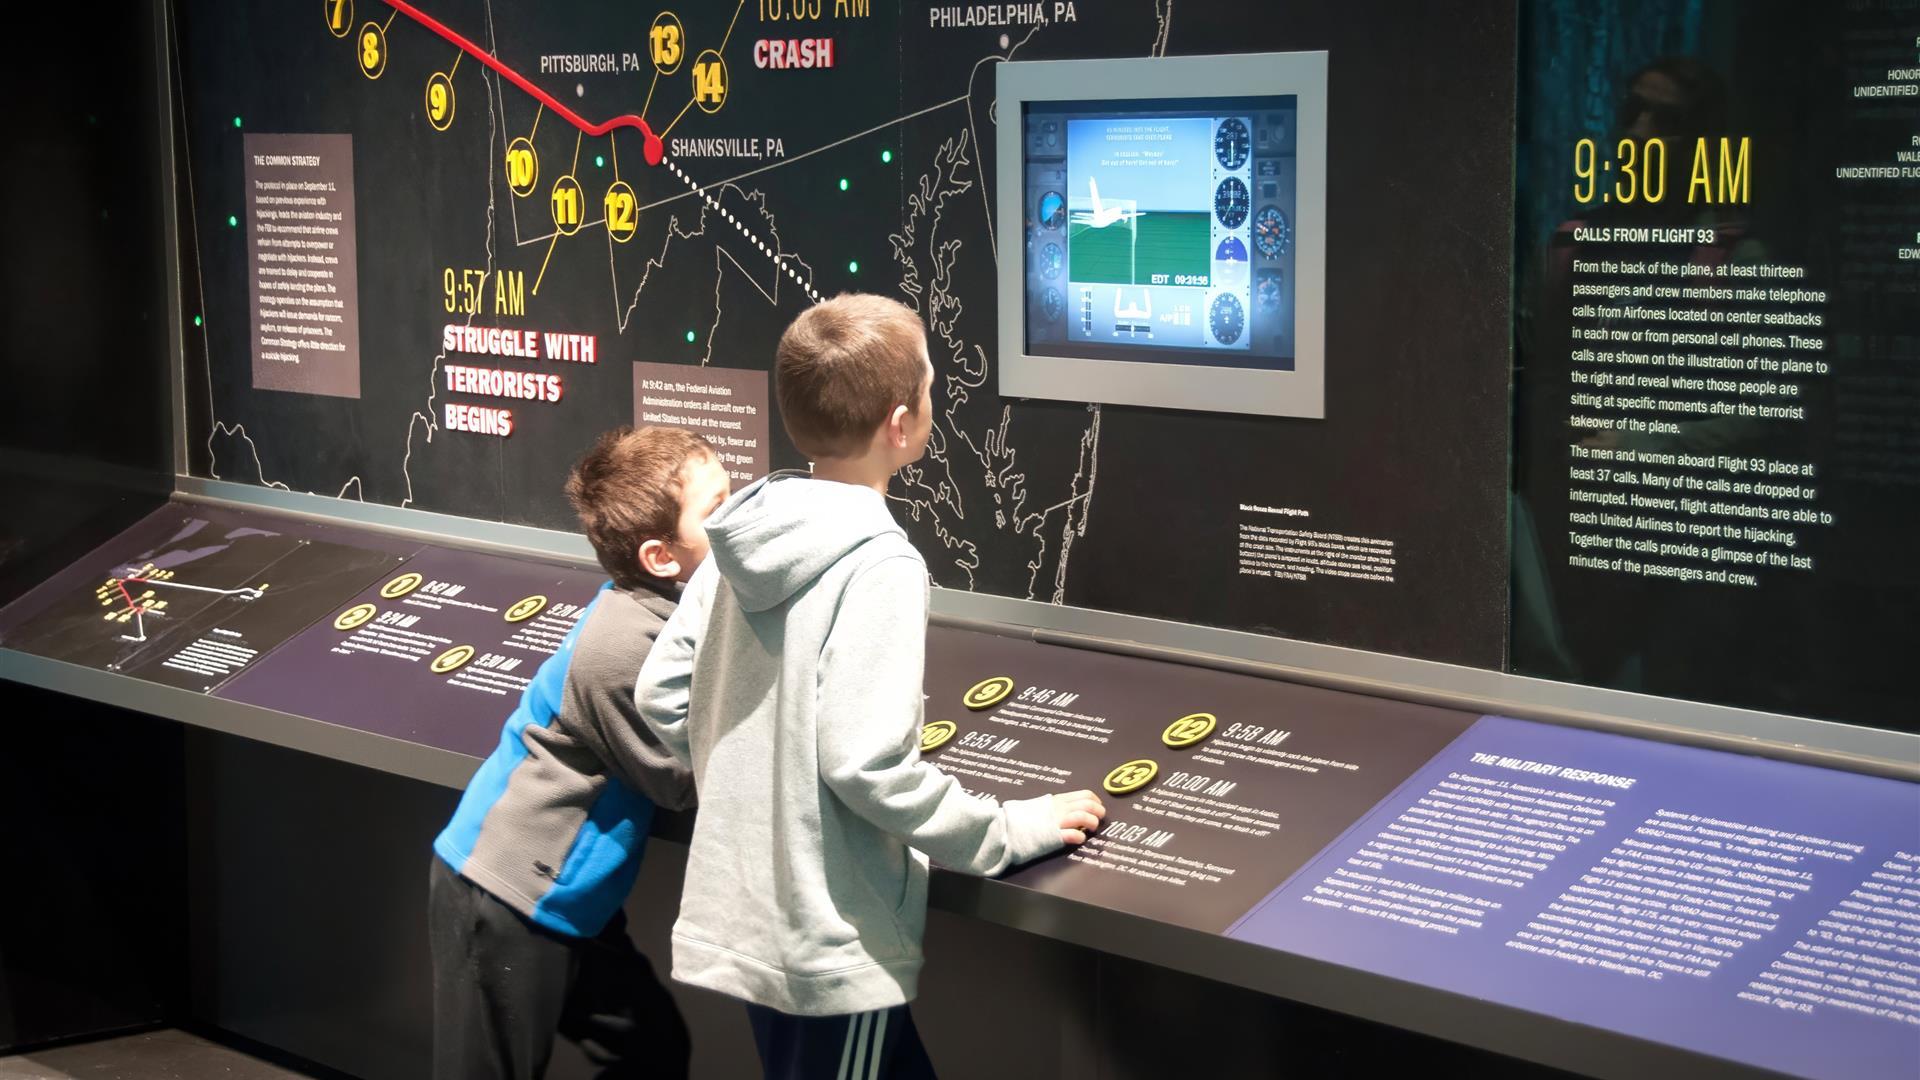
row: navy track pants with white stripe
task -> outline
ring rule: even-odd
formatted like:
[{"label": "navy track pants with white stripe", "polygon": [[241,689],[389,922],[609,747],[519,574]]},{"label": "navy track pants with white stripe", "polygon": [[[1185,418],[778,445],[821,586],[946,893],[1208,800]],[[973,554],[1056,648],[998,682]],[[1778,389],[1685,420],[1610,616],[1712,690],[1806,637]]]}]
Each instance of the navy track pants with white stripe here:
[{"label": "navy track pants with white stripe", "polygon": [[856,1014],[820,1017],[798,1017],[750,1003],[746,1007],[767,1080],[936,1080],[934,1071],[907,1006]]}]

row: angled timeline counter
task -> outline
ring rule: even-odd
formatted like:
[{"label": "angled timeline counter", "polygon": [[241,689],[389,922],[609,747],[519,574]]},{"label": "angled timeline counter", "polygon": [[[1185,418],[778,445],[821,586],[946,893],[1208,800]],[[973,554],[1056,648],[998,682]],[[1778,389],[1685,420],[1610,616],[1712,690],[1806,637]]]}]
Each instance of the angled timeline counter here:
[{"label": "angled timeline counter", "polygon": [[[1550,707],[1300,670],[945,615],[931,631],[923,753],[977,792],[1013,797],[1080,786],[1104,788],[1110,819],[1085,847],[988,882],[938,874],[934,908],[1561,1068],[1605,1076],[1686,1071],[1696,1075],[1896,1076],[1911,1065],[1920,1006],[1912,980],[1920,921],[1920,785],[1899,744],[1800,748]],[[374,510],[384,521],[345,522],[196,495],[177,497],[0,611],[0,672],[10,679],[454,789],[499,738],[500,719],[597,592],[603,576],[550,534],[471,524],[482,542],[453,542],[433,515]],[[657,831],[683,839],[686,821],[667,818]]]}]

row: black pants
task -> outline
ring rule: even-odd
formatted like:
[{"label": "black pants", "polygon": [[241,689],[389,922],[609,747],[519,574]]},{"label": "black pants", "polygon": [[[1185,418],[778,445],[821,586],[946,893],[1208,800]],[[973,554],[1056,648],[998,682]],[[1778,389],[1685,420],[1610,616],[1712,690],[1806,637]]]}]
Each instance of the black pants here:
[{"label": "black pants", "polygon": [[906,1005],[859,1014],[818,1017],[798,1017],[750,1003],[745,1006],[761,1058],[765,1080],[935,1080],[934,1070]]},{"label": "black pants", "polygon": [[440,1080],[534,1080],[546,1071],[556,1032],[579,1045],[606,1080],[631,1077],[682,1078],[687,1075],[690,1046],[685,1024],[667,990],[628,937],[622,912],[595,938],[573,938],[544,930],[455,873],[437,856],[431,860],[429,915],[434,971],[434,1076]]}]

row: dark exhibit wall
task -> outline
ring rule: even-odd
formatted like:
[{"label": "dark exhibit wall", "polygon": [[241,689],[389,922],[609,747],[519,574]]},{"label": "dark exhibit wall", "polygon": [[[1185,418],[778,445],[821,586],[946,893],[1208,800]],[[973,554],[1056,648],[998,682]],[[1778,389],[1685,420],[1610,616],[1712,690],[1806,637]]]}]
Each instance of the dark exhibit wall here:
[{"label": "dark exhibit wall", "polygon": [[[1394,5],[1370,19],[1352,5],[1329,3],[1268,8],[1213,4],[1174,7],[1164,53],[1326,50],[1328,71],[1325,419],[1278,419],[1105,406],[1086,416],[1088,482],[1069,494],[1091,493],[1071,534],[1046,527],[1039,539],[1068,547],[1069,572],[1030,594],[1042,599],[1487,667],[1503,663],[1506,421],[1513,20],[1505,5],[1478,5],[1470,13]],[[991,339],[993,266],[986,260],[962,261],[955,268],[957,351]],[[1095,37],[1091,20],[1085,27],[1041,29],[1016,55],[1023,60],[1130,54],[1131,29]],[[963,414],[994,422],[1004,403],[987,395],[968,398]],[[923,29],[912,48],[930,56],[960,32]],[[1034,403],[1013,408],[1016,429],[1028,411],[1079,415],[1082,410]],[[1020,584],[981,577],[982,588],[1021,596]],[[1102,5],[1100,27],[1116,21]]]},{"label": "dark exhibit wall", "polygon": [[[70,57],[58,50],[26,49],[8,69],[9,84],[36,102],[10,125],[12,152],[23,163],[9,176],[4,213],[8,258],[0,261],[0,288],[10,300],[0,311],[0,339],[5,341],[7,388],[0,396],[0,495],[9,510],[0,516],[0,602],[8,601],[83,549],[113,534],[156,506],[171,487],[168,296],[165,233],[164,107],[155,103],[157,22],[150,6],[123,2],[101,10],[102,29],[88,39],[88,78],[73,78]],[[72,28],[68,13],[37,8],[16,13],[13,28],[22,41],[51,41]]]},{"label": "dark exhibit wall", "polygon": [[[190,456],[195,474],[501,521],[571,528],[557,482],[590,433],[622,422],[682,422],[717,441],[738,479],[804,464],[768,410],[768,370],[779,331],[816,299],[855,288],[897,297],[925,316],[937,375],[935,433],[928,458],[895,482],[896,509],[941,585],[1492,667],[1504,662],[1505,398],[1514,16],[1502,4],[1466,17],[1319,2],[1273,11],[1211,1],[955,6],[757,1],[638,13],[597,5],[245,5],[188,2],[178,6],[196,266],[187,301],[207,321],[189,340]],[[1329,69],[1325,418],[1300,421],[1002,398],[996,392],[997,274],[1017,273],[1022,254],[995,250],[995,66],[1008,61],[1327,50]],[[1179,550],[1177,574],[1149,569],[1160,546]],[[662,135],[663,165],[647,165],[648,131]],[[1431,249],[1435,261],[1382,257]]]},{"label": "dark exhibit wall", "polygon": [[[43,6],[9,10],[9,32],[24,44],[8,63],[8,86],[23,103],[9,122],[10,162],[2,206],[7,256],[0,260],[0,334],[6,377],[0,415],[0,604],[11,602],[73,558],[159,506],[171,483],[162,106],[156,104],[156,20],[150,4],[105,4],[91,16],[81,51],[47,45],[74,37],[74,12]],[[175,723],[0,680],[0,713],[8,718],[6,749],[0,755],[0,857],[8,887],[0,892],[0,1056],[21,1047],[154,1024],[177,1008],[184,947],[177,931],[184,914],[182,732]]]},{"label": "dark exhibit wall", "polygon": [[[1822,6],[1647,0],[1609,6],[1542,0],[1450,10],[1314,2],[1275,8],[1186,0],[972,6],[759,1],[632,13],[601,5],[215,4],[178,6],[188,222],[188,452],[195,474],[491,520],[571,528],[557,481],[592,432],[621,423],[677,423],[712,437],[740,484],[773,468],[805,466],[771,411],[768,366],[780,329],[818,299],[852,288],[898,297],[925,317],[937,378],[930,454],[894,482],[894,506],[942,586],[1792,714],[1911,729],[1897,677],[1913,642],[1900,617],[1920,583],[1904,550],[1914,528],[1915,173],[1914,20],[1891,3]],[[1209,76],[1142,89],[1130,117],[1236,117],[1249,147],[1210,145],[1158,161],[1199,176],[1170,206],[1144,207],[1120,155],[1079,167],[1061,146],[1012,170],[1033,183],[1078,167],[1109,192],[999,190],[997,75],[1025,62],[1284,54],[1325,59],[1325,154]],[[1234,376],[1197,362],[1259,332],[1258,297],[1324,315],[1323,390],[1284,417],[1002,397],[1003,294],[1052,318],[1046,350],[1089,356],[1088,401],[1145,368]],[[1152,265],[1210,268],[1185,309],[1089,281],[1136,277],[1142,228]],[[1153,333],[1162,358],[1196,341],[1179,365],[1127,362]],[[1325,169],[1325,206],[1295,201],[1296,179]],[[1292,261],[1319,230],[1324,271]],[[1189,250],[1208,203],[1207,251]]]},{"label": "dark exhibit wall", "polygon": [[[185,791],[181,775],[185,732],[169,721],[20,684],[0,684],[7,715],[18,718],[0,761],[0,810],[8,826],[0,832],[0,849],[14,886],[0,892],[0,1056],[16,1048],[155,1024],[176,1013],[182,998],[179,976],[188,949],[180,931],[186,912]],[[138,807],[138,823],[128,821],[128,809]]]},{"label": "dark exhibit wall", "polygon": [[[30,49],[8,73],[15,85],[49,92],[12,125],[11,143],[44,182],[11,181],[5,214],[9,251],[25,255],[0,262],[0,286],[13,301],[0,310],[0,332],[7,343],[9,391],[0,397],[0,451],[24,452],[46,459],[71,457],[128,472],[166,469],[169,457],[167,369],[169,308],[164,241],[163,109],[154,103],[157,61],[154,14],[146,4],[116,4],[101,13],[111,27],[89,42],[97,77],[72,81],[59,55]],[[21,11],[16,31],[25,40],[42,40],[70,23],[55,12]]]},{"label": "dark exhibit wall", "polygon": [[1906,4],[1788,5],[1649,1],[1624,5],[1614,33],[1593,34],[1581,4],[1530,4],[1523,19],[1517,392],[1513,659],[1519,673],[1913,731],[1910,612],[1920,590],[1912,556],[1920,476],[1920,352],[1919,98],[1914,95],[1920,24]]}]

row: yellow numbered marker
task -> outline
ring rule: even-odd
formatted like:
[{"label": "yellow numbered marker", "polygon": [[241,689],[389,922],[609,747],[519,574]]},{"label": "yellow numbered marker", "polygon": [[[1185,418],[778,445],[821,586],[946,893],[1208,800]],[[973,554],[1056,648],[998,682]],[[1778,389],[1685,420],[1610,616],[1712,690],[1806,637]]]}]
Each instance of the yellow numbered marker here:
[{"label": "yellow numbered marker", "polygon": [[426,84],[425,99],[426,118],[436,131],[446,131],[451,127],[455,113],[455,95],[451,77],[445,72],[434,72]]},{"label": "yellow numbered marker", "polygon": [[358,60],[361,71],[368,79],[378,79],[384,71],[387,61],[387,51],[383,29],[376,23],[369,21],[363,25],[359,33],[358,44]]},{"label": "yellow numbered marker", "polygon": [[334,620],[333,625],[336,630],[345,631],[353,630],[371,620],[377,613],[377,608],[372,603],[363,603],[353,607],[342,613]]},{"label": "yellow numbered marker", "polygon": [[430,670],[436,674],[446,674],[454,671],[466,664],[476,654],[472,645],[458,645],[443,652],[430,663]]},{"label": "yellow numbered marker", "polygon": [[525,197],[534,191],[538,177],[538,164],[537,155],[528,137],[517,137],[510,141],[505,157],[506,176],[510,189],[516,196]]},{"label": "yellow numbered marker", "polygon": [[951,739],[956,732],[957,726],[954,722],[943,720],[923,725],[920,735],[920,749],[922,753],[928,753],[939,748]]},{"label": "yellow numbered marker", "polygon": [[649,45],[652,62],[659,74],[670,75],[677,71],[684,57],[684,29],[676,15],[671,12],[663,11],[655,18],[649,32]]},{"label": "yellow numbered marker", "polygon": [[726,63],[720,53],[712,49],[706,49],[697,56],[693,65],[693,101],[702,111],[710,114],[718,112],[725,105],[729,84]]},{"label": "yellow numbered marker", "polygon": [[323,0],[324,13],[329,31],[335,38],[345,38],[351,33],[354,15],[353,0]]},{"label": "yellow numbered marker", "polygon": [[963,705],[972,710],[984,710],[998,704],[1011,694],[1014,688],[1013,680],[1005,676],[996,676],[977,683],[963,694]]},{"label": "yellow numbered marker", "polygon": [[505,621],[515,623],[525,621],[540,613],[548,603],[548,597],[536,594],[522,599],[511,606],[504,614]]},{"label": "yellow numbered marker", "polygon": [[570,174],[557,179],[550,194],[550,206],[555,227],[561,235],[572,235],[579,230],[584,219],[584,194],[578,182]]},{"label": "yellow numbered marker", "polygon": [[1103,780],[1103,787],[1109,794],[1124,795],[1144,787],[1154,779],[1158,772],[1158,763],[1149,759],[1137,759],[1121,765],[1109,772]]},{"label": "yellow numbered marker", "polygon": [[1208,737],[1217,727],[1217,719],[1214,714],[1201,712],[1187,715],[1175,721],[1164,730],[1162,738],[1164,744],[1172,748],[1181,748],[1193,745]]},{"label": "yellow numbered marker", "polygon": [[411,593],[423,583],[422,575],[414,572],[409,572],[398,576],[386,583],[380,590],[380,597],[391,600],[399,599]]},{"label": "yellow numbered marker", "polygon": [[609,188],[604,201],[604,215],[607,231],[614,242],[625,242],[631,239],[637,231],[638,203],[632,188],[625,181],[618,181]]}]

